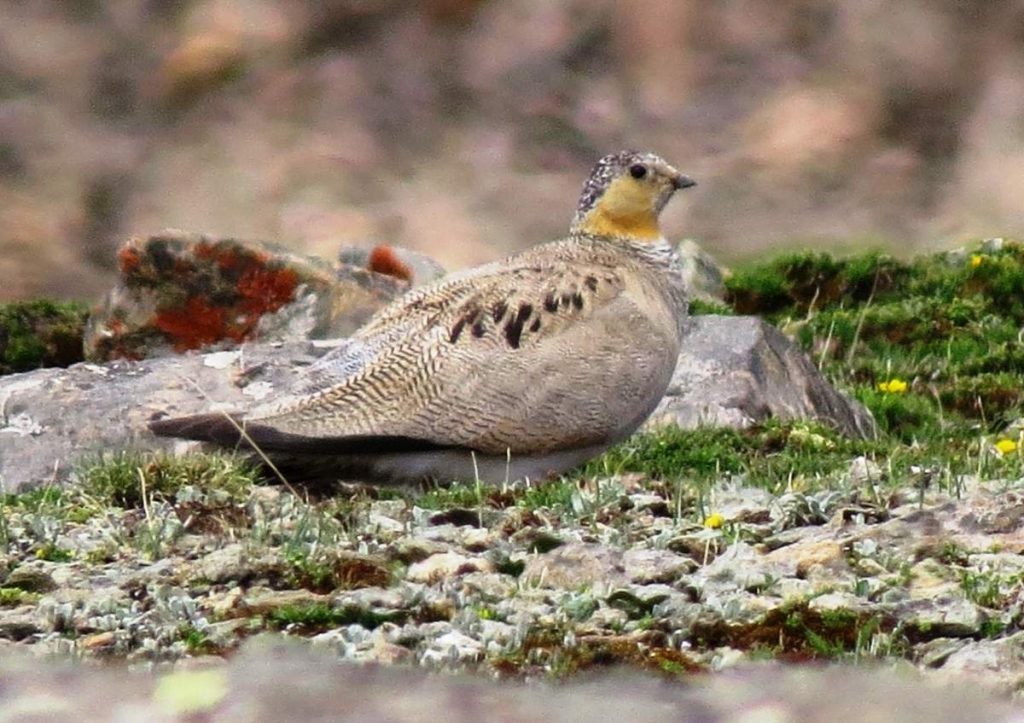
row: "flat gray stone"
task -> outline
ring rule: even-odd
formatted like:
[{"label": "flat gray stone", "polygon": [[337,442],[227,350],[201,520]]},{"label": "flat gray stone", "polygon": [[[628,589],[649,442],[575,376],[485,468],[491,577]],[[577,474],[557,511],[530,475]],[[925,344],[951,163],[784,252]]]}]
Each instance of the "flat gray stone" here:
[{"label": "flat gray stone", "polygon": [[181,442],[156,438],[148,431],[147,423],[159,414],[180,415],[219,409],[246,408],[291,384],[298,372],[328,350],[327,346],[299,342],[287,344],[245,344],[237,350],[101,364],[81,363],[62,370],[54,368],[0,377],[0,490],[10,493],[36,486],[66,483],[74,466],[80,461],[123,450],[171,450]]}]

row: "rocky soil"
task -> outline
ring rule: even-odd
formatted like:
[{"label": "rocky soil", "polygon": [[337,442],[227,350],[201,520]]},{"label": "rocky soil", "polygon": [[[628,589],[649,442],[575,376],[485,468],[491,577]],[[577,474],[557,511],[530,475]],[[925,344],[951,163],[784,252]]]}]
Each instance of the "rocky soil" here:
[{"label": "rocky soil", "polygon": [[[121,500],[121,507],[100,505],[95,479],[87,495],[30,495],[4,506],[0,530],[9,551],[0,562],[0,645],[5,654],[154,666],[230,675],[209,706],[232,712],[249,689],[237,676],[249,666],[272,665],[279,678],[291,673],[265,651],[223,673],[216,662],[233,656],[248,638],[270,631],[301,640],[339,660],[467,673],[509,681],[548,681],[621,666],[682,682],[733,669],[749,672],[712,684],[717,696],[659,688],[637,701],[642,711],[656,700],[696,697],[716,709],[736,707],[735,690],[767,692],[751,682],[783,674],[756,669],[818,660],[899,669],[911,679],[973,687],[1006,697],[1024,686],[1024,633],[1017,632],[1024,614],[1024,495],[1018,482],[962,479],[955,495],[935,488],[889,489],[881,486],[881,472],[865,459],[854,459],[843,490],[772,495],[737,478],[716,484],[705,503],[715,511],[701,523],[693,521],[693,499],[633,474],[553,483],[524,490],[461,489],[385,498],[364,490],[313,502],[275,485],[226,490],[184,485],[174,494]],[[821,720],[831,702],[820,702],[784,720]],[[7,685],[0,697],[8,705],[27,694]],[[797,706],[799,698],[775,692],[772,705]],[[247,704],[274,708],[267,696],[258,694]],[[332,668],[344,680],[366,674]],[[898,705],[878,720],[900,720]],[[710,720],[690,712],[678,719]],[[138,467],[140,481],[154,471]]]}]

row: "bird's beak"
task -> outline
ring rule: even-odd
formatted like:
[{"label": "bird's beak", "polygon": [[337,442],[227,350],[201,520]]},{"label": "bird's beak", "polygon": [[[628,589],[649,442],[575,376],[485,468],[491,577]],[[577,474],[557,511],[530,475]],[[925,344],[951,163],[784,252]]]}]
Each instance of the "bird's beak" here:
[{"label": "bird's beak", "polygon": [[672,176],[672,182],[674,189],[681,190],[695,186],[698,183],[693,179],[680,173],[677,173]]}]

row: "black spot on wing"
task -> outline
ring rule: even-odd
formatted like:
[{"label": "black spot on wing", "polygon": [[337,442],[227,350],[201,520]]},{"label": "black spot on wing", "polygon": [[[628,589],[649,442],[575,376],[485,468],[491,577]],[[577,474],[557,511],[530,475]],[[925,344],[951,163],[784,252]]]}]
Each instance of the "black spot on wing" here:
[{"label": "black spot on wing", "polygon": [[598,280],[595,276],[587,275],[584,281],[585,286],[592,292],[596,292],[598,285]]},{"label": "black spot on wing", "polygon": [[558,299],[556,298],[555,294],[549,292],[545,297],[543,301],[544,310],[550,313],[557,312],[559,305]]},{"label": "black spot on wing", "polygon": [[508,304],[504,301],[498,301],[493,305],[491,310],[492,318],[495,324],[500,323],[504,317],[508,310]]},{"label": "black spot on wing", "polygon": [[584,305],[583,295],[578,292],[573,293],[571,298],[573,306],[578,310],[582,310]]},{"label": "black spot on wing", "polygon": [[538,332],[541,326],[541,319],[538,315],[534,320],[529,328],[531,332]]},{"label": "black spot on wing", "polygon": [[512,348],[519,348],[523,327],[526,322],[533,312],[533,306],[528,303],[522,303],[515,316],[511,318],[505,327],[504,332],[507,341]]},{"label": "black spot on wing", "polygon": [[485,331],[483,324],[483,314],[481,309],[477,306],[471,306],[464,310],[460,316],[454,323],[449,335],[449,341],[454,344],[468,325],[474,337],[478,338],[484,335]]},{"label": "black spot on wing", "polygon": [[452,344],[456,343],[462,332],[467,322],[466,317],[461,317],[453,325],[450,331],[449,340]]}]

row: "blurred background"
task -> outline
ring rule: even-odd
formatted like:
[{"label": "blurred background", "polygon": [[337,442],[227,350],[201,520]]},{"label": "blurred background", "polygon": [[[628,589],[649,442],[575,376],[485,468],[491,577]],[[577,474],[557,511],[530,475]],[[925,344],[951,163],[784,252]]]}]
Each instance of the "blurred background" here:
[{"label": "blurred background", "polygon": [[1021,234],[1024,222],[1024,1],[1018,0],[373,0],[4,0],[0,5],[0,298],[53,295],[89,299],[111,285],[116,247],[127,237],[169,227],[278,242],[332,259],[341,245],[390,242],[425,251],[451,269],[475,264],[565,233],[584,176],[599,155],[625,147],[657,151],[701,183],[668,207],[664,225],[670,237],[692,236],[725,263],[810,246],[840,251],[871,246],[905,255],[917,250],[949,247],[975,237]]}]

